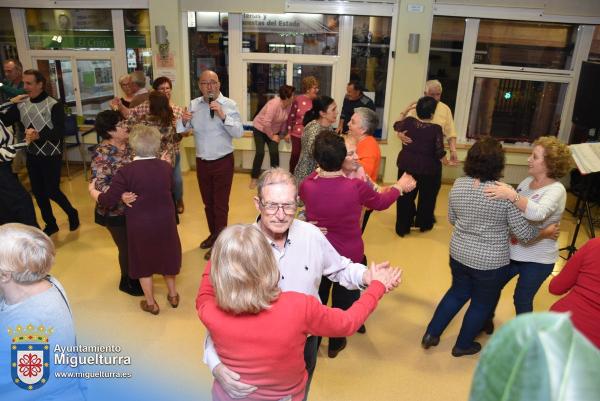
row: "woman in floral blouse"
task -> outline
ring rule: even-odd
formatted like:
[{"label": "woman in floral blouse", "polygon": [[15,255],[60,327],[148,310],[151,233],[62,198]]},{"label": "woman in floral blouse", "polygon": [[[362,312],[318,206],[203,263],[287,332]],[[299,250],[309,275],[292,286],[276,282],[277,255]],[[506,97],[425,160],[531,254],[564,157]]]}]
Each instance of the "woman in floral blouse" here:
[{"label": "woman in floral blouse", "polygon": [[[169,155],[174,168],[174,195],[177,207],[177,211],[180,215],[184,211],[183,194],[183,184],[180,163],[180,143],[182,139],[187,134],[177,134],[175,130],[175,122],[182,117],[184,109],[171,101],[172,86],[172,82],[168,77],[162,76],[155,79],[152,85],[155,95],[150,94],[149,99],[137,106],[130,109],[121,105],[117,104],[119,110],[123,116],[132,120],[130,125],[141,123],[157,127],[163,136],[163,142],[161,147],[161,151],[168,150]],[[166,129],[153,121],[155,116],[167,113],[169,108],[172,113],[172,120],[173,129]],[[167,102],[162,101],[157,95],[161,93],[167,97]]]},{"label": "woman in floral blouse", "polygon": [[[98,135],[104,139],[96,148],[91,162],[92,179],[96,178],[96,189],[104,191],[110,186],[112,179],[119,168],[131,162],[133,158],[131,149],[128,143],[129,130],[120,113],[116,111],[108,110],[99,113],[96,117],[95,128]],[[118,249],[121,278],[119,285],[120,290],[131,295],[138,296],[143,295],[139,280],[131,279],[128,274],[128,248],[125,216],[124,214],[126,205],[121,201],[115,208],[109,209],[96,205],[95,214],[95,223],[107,227]]]}]

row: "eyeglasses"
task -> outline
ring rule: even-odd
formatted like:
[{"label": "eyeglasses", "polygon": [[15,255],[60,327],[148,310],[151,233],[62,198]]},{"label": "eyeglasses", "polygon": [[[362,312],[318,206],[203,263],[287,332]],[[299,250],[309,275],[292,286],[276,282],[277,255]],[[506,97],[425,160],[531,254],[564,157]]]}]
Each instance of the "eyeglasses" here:
[{"label": "eyeglasses", "polygon": [[221,82],[215,81],[201,81],[200,84],[202,86],[216,86]]},{"label": "eyeglasses", "polygon": [[297,203],[289,203],[281,204],[273,203],[269,202],[265,203],[260,199],[260,204],[266,213],[270,215],[275,215],[281,207],[285,215],[294,215],[296,211],[297,207]]}]

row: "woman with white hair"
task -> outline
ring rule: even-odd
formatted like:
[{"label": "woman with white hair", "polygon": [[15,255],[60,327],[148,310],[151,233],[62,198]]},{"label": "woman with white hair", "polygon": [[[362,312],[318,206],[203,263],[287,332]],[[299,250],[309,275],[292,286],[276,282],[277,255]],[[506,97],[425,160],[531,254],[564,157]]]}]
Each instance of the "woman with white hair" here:
[{"label": "woman with white hair", "polygon": [[[70,347],[76,345],[74,325],[69,304],[62,286],[57,279],[48,275],[55,258],[55,247],[51,239],[38,228],[18,223],[11,223],[0,226],[0,325],[3,332],[0,336],[0,391],[3,399],[18,400],[34,399],[86,400],[79,379],[48,379],[43,381],[44,365],[47,361],[51,373],[56,367],[62,371],[78,372],[79,368],[72,368],[67,365],[57,367],[51,349],[49,359],[44,361],[44,352],[37,352],[37,344],[43,345],[46,338],[53,346]],[[11,371],[11,354],[13,345],[16,349],[19,382],[28,384],[23,388],[13,382]],[[31,385],[35,392],[35,396],[26,389]]]},{"label": "woman with white hair", "polygon": [[[303,354],[304,346],[308,334],[324,336],[349,335],[355,332],[375,308],[389,285],[399,278],[399,271],[388,269],[377,270],[373,275],[371,284],[356,303],[346,311],[326,307],[312,296],[295,292],[282,292],[279,288],[280,271],[270,246],[264,234],[254,225],[233,225],[222,231],[213,247],[211,264],[206,266],[196,304],[199,317],[210,333],[221,361],[227,366],[235,366],[242,382],[256,386],[257,390],[248,399],[302,401],[308,376]],[[215,380],[212,391],[213,400],[230,400],[219,382]]]},{"label": "woman with white hair", "polygon": [[139,279],[146,299],[139,303],[142,310],[157,316],[160,308],[154,299],[152,274],[163,274],[168,288],[167,300],[174,309],[179,305],[179,296],[176,290],[175,277],[180,272],[181,260],[181,245],[177,230],[175,205],[171,193],[173,182],[171,164],[157,158],[161,142],[161,133],[154,127],[138,125],[131,130],[129,142],[136,156],[132,162],[120,168],[116,173],[107,191],[103,193],[95,189],[95,182],[89,185],[90,195],[102,206],[110,208],[116,206],[125,192],[132,192],[136,197],[132,207],[126,209],[125,213],[127,224],[127,236],[129,260],[129,276],[134,279]]}]

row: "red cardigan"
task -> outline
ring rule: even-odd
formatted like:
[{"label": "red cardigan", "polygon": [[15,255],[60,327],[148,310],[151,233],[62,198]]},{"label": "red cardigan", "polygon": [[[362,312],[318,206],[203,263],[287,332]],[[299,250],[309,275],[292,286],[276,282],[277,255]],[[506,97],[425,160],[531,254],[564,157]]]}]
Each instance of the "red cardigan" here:
[{"label": "red cardigan", "polygon": [[[221,361],[229,368],[241,376],[241,381],[259,387],[247,400],[278,400],[291,394],[293,401],[303,399],[307,375],[303,353],[307,334],[331,337],[349,336],[357,330],[375,308],[379,299],[384,295],[385,288],[381,282],[374,281],[358,300],[347,311],[329,308],[320,304],[314,297],[294,292],[283,292],[269,309],[256,314],[245,314],[235,315],[223,311],[217,306],[213,288],[210,281],[210,261],[205,269],[196,302],[198,316],[210,333]],[[216,380],[212,390],[213,400],[231,400]]]},{"label": "red cardigan", "polygon": [[600,348],[600,237],[588,241],[568,262],[557,276],[552,279],[549,285],[549,289],[552,294],[559,295],[564,294],[570,290],[568,294],[551,306],[550,310],[558,312],[570,312],[573,325],[587,337],[596,347]]}]

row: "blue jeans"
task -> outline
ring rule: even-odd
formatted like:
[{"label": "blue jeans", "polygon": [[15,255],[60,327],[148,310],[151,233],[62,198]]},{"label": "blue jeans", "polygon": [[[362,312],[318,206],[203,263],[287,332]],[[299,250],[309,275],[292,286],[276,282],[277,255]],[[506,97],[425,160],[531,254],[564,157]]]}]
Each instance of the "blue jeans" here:
[{"label": "blue jeans", "polygon": [[537,292],[546,278],[550,275],[554,268],[554,264],[545,264],[533,262],[524,262],[511,260],[510,267],[507,274],[505,284],[509,282],[514,276],[519,275],[514,294],[514,302],[516,314],[528,313],[533,311],[533,300]]},{"label": "blue jeans", "polygon": [[183,183],[181,170],[180,166],[181,162],[181,157],[180,153],[176,153],[175,162],[173,173],[173,192],[175,201],[180,201],[183,197]]},{"label": "blue jeans", "polygon": [[463,350],[471,347],[476,336],[481,330],[487,318],[491,314],[505,278],[508,265],[492,270],[480,270],[471,268],[451,258],[450,263],[452,275],[452,284],[440,302],[427,328],[427,333],[437,337],[441,335],[450,322],[468,300],[472,300],[465,314],[461,328],[455,345]]}]

